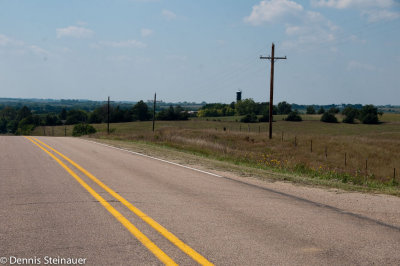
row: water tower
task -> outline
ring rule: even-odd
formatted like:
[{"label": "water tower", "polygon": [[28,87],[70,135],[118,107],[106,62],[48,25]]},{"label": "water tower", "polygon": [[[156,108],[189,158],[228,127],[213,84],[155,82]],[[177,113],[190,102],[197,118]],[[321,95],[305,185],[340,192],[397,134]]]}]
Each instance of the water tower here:
[{"label": "water tower", "polygon": [[237,103],[239,101],[241,101],[242,97],[242,91],[240,90],[239,89],[236,93],[236,99]]}]

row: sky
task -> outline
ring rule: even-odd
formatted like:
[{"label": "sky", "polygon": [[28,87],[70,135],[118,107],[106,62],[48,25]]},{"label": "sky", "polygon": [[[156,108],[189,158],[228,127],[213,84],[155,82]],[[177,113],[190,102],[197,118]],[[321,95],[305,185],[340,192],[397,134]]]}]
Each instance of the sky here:
[{"label": "sky", "polygon": [[0,0],[0,98],[39,98],[104,100],[109,96],[116,101],[151,100],[156,91],[158,100],[170,102],[222,102],[229,103],[235,100],[236,90],[242,90],[244,98],[251,98],[259,102],[269,101],[270,62],[259,57],[271,55],[271,44],[275,42],[275,56],[287,56],[287,60],[275,61],[275,102],[284,101],[301,104],[328,104],[355,103],[383,105],[387,104],[400,105],[400,0],[256,0],[84,0],[55,1],[51,0]]}]

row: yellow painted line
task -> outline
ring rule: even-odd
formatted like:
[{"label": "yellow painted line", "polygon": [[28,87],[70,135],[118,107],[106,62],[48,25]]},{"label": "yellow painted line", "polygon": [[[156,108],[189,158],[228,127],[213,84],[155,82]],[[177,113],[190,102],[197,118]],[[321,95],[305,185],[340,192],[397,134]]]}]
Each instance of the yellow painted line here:
[{"label": "yellow painted line", "polygon": [[39,140],[35,138],[34,139],[53,151],[71,164],[83,173],[119,201],[123,204],[130,210],[138,216],[172,243],[198,263],[202,265],[214,265],[204,257],[182,241],[177,237],[169,231],[146,214],[134,206],[129,202],[113,190],[107,186],[93,175],[78,164],[73,161],[58,151]]},{"label": "yellow painted line", "polygon": [[113,207],[84,181],[73,171],[59,159],[49,151],[30,138],[25,137],[44,151],[54,159],[58,163],[73,177],[97,200],[129,231],[162,262],[167,265],[178,265],[165,253],[156,245],[145,235],[138,229],[126,218],[119,212]]}]

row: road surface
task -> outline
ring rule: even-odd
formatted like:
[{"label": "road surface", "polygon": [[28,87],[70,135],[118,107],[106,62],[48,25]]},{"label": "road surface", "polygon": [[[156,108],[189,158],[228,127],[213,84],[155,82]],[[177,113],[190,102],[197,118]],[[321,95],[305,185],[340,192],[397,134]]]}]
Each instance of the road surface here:
[{"label": "road surface", "polygon": [[[372,216],[361,215],[260,185],[192,169],[76,138],[24,137],[0,136],[0,262],[9,265],[18,260],[38,264],[72,261],[87,265],[152,265],[173,264],[192,265],[201,264],[234,265],[400,265],[400,224],[384,222]],[[370,211],[379,216],[379,208]]]}]

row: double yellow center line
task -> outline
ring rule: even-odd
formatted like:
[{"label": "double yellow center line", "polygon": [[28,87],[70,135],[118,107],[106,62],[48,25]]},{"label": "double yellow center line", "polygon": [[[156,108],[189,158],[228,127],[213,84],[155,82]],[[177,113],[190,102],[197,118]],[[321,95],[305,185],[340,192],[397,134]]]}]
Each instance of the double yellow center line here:
[{"label": "double yellow center line", "polygon": [[103,189],[124,205],[131,211],[181,250],[201,265],[213,265],[213,264],[165,228],[125,199],[98,179],[92,174],[63,154],[46,144],[36,138],[30,137],[25,137],[44,151],[58,163],[73,177],[97,200],[133,235],[146,247],[162,262],[167,265],[177,265],[177,263],[173,260],[136,227],[126,218],[112,206],[92,188],[70,168],[51,152],[53,152],[58,155],[69,163],[93,181]]}]

